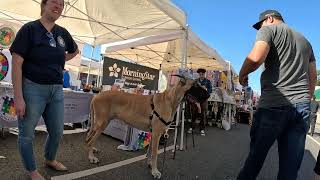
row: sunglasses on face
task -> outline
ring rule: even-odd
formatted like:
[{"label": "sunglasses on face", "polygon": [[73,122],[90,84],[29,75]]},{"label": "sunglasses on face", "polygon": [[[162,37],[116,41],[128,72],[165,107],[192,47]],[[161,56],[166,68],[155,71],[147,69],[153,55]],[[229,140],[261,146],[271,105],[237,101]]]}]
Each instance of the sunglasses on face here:
[{"label": "sunglasses on face", "polygon": [[49,45],[52,47],[56,47],[56,42],[54,38],[52,33],[51,32],[47,32],[46,35],[49,39]]}]

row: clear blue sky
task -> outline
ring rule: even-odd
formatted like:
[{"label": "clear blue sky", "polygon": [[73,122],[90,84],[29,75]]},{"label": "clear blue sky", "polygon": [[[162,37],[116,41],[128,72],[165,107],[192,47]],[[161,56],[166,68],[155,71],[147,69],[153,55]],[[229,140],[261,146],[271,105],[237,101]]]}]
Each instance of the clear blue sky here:
[{"label": "clear blue sky", "polygon": [[[297,0],[241,0],[197,0],[172,0],[177,6],[186,12],[189,24],[194,32],[205,42],[219,53],[225,60],[229,60],[238,73],[246,56],[252,48],[255,39],[256,31],[251,27],[258,19],[259,13],[267,9],[277,9],[282,15],[286,23],[305,36],[311,43],[317,60],[320,60],[320,5],[320,0],[309,0],[305,1]],[[259,81],[261,72],[260,69],[253,73],[249,77],[249,85],[255,90],[260,91],[260,85]],[[85,56],[90,56],[89,50],[84,50]],[[320,69],[319,67],[320,63],[317,61],[317,69]],[[99,58],[99,55],[95,53],[96,58]]]}]

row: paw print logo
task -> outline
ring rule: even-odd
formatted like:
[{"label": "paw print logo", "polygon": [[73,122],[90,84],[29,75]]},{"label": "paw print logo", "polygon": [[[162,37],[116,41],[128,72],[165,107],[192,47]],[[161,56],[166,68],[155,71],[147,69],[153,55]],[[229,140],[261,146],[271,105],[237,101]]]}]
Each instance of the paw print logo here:
[{"label": "paw print logo", "polygon": [[119,74],[117,73],[119,73],[121,69],[117,67],[117,66],[116,62],[114,65],[109,67],[110,74],[108,75],[112,77],[112,76],[117,77],[118,77]]}]

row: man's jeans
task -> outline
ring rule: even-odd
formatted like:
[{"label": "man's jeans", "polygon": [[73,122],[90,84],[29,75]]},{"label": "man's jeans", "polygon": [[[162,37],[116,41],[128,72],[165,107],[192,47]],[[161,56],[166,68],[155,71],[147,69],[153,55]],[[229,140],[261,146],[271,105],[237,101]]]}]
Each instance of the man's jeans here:
[{"label": "man's jeans", "polygon": [[64,97],[62,87],[62,85],[43,85],[35,83],[27,79],[23,79],[22,87],[24,99],[26,104],[25,114],[23,118],[18,119],[19,134],[18,141],[19,149],[22,159],[24,166],[27,171],[32,171],[36,170],[36,166],[33,149],[33,143],[35,128],[41,116],[42,116],[46,125],[48,133],[45,146],[45,159],[50,161],[55,159],[60,140],[63,134],[64,110]]},{"label": "man's jeans", "polygon": [[237,180],[255,180],[259,173],[269,150],[275,141],[276,139],[278,142],[279,164],[278,180],[295,180],[303,158],[305,145],[306,135],[309,129],[309,125],[310,103],[302,103],[291,106],[287,106],[264,108],[259,108],[254,115],[253,123],[250,134],[251,138],[250,147],[250,151],[243,168],[239,174]]}]

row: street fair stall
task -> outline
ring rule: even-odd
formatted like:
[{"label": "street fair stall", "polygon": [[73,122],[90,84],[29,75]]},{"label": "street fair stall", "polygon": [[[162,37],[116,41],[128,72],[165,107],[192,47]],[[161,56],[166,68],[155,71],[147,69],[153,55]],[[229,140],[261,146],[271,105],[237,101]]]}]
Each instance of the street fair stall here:
[{"label": "street fair stall", "polygon": [[[229,130],[234,122],[235,123],[236,110],[237,104],[235,98],[235,84],[237,84],[236,77],[236,73],[230,67],[230,71],[212,70],[206,70],[206,77],[211,83],[213,87],[213,90],[208,100],[208,104],[207,121],[209,125],[215,125],[224,129]],[[178,71],[171,71],[166,74],[168,79],[168,83],[173,84],[177,82],[177,77],[171,76],[172,74],[176,74]],[[198,73],[191,71],[191,74],[193,74],[193,78],[198,78]]]},{"label": "street fair stall", "polygon": [[259,94],[251,89],[251,87],[244,87],[240,90],[237,90],[235,93],[236,105],[237,103],[236,120],[239,124],[240,123],[252,125],[253,114],[255,110],[259,100]]},{"label": "street fair stall", "polygon": [[[66,62],[65,67],[65,68],[70,74],[70,79],[71,89],[75,89],[79,90],[80,89],[84,89],[84,88],[86,84],[91,84],[92,86],[92,82],[97,82],[101,77],[101,73],[102,62],[97,62],[90,59],[84,57],[79,54],[77,56],[70,60]],[[87,78],[88,80],[89,83],[87,83]],[[98,87],[96,83],[95,85],[97,87]],[[89,67],[89,63],[90,65],[90,70]]]},{"label": "street fair stall", "polygon": [[[138,3],[134,0],[119,1],[101,0],[90,1],[86,0],[80,1],[66,0],[64,10],[61,17],[56,23],[67,29],[78,43],[85,43],[90,45],[93,47],[107,42],[109,43],[128,39],[173,32],[183,32],[186,26],[186,17],[183,11],[182,11],[169,1],[165,0],[142,0]],[[40,10],[40,0],[14,0],[10,1],[0,1],[0,19],[12,23],[16,23],[20,25],[39,18]],[[102,80],[101,75],[96,86],[100,87]],[[91,68],[91,63],[88,64],[89,73]]]},{"label": "street fair stall", "polygon": [[[80,123],[88,120],[89,108],[89,104],[94,94],[80,92],[68,91],[64,90],[64,123]],[[13,99],[13,89],[12,85],[8,84],[0,84],[0,103],[1,107],[0,120],[0,128],[10,128],[17,127],[17,118],[15,112],[14,104]],[[38,125],[42,125],[45,123],[41,120]]]},{"label": "street fair stall", "polygon": [[[180,68],[185,69],[195,69],[199,67],[224,71],[231,65],[223,60],[216,51],[208,46],[195,35],[187,25],[186,16],[184,12],[176,7],[171,1],[163,0],[140,0],[138,4],[135,0],[118,1],[106,0],[97,0],[93,1],[85,0],[81,1],[65,0],[65,10],[62,14],[62,18],[58,19],[57,23],[67,29],[77,42],[86,43],[94,47],[104,43],[109,43],[102,52],[105,56],[116,59],[133,62],[139,64],[159,70],[163,74],[169,71]],[[0,1],[0,19],[15,23],[22,24],[38,18],[40,13],[40,0],[12,0],[8,1]],[[183,145],[183,132],[181,132],[180,148],[182,151]],[[97,84],[99,87],[102,83],[102,77]],[[182,129],[184,120],[182,112]],[[161,85],[159,90],[166,89]],[[123,84],[119,79],[117,83]],[[90,62],[87,69],[91,68]],[[159,79],[164,79],[161,74]],[[112,42],[119,43],[111,45]],[[101,73],[97,76],[101,78]]]},{"label": "street fair stall", "polygon": [[[159,79],[161,80],[158,87],[160,92],[173,86],[176,82],[171,75],[175,74],[179,74],[179,69],[183,66],[186,68],[196,68],[205,67],[220,70],[225,70],[229,64],[223,60],[216,51],[208,46],[202,41],[189,28],[184,32],[173,32],[165,34],[132,39],[106,44],[101,47],[101,54],[107,57],[138,64],[157,69],[160,71]],[[184,119],[184,113],[177,113],[183,119]],[[181,133],[183,134],[184,120],[182,122],[182,129]],[[182,134],[180,142],[184,141]],[[180,148],[181,150],[183,147],[182,143],[181,143]],[[179,119],[179,117],[175,119]]]}]

